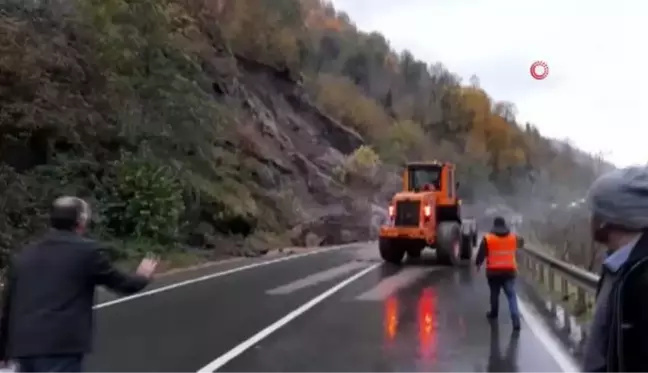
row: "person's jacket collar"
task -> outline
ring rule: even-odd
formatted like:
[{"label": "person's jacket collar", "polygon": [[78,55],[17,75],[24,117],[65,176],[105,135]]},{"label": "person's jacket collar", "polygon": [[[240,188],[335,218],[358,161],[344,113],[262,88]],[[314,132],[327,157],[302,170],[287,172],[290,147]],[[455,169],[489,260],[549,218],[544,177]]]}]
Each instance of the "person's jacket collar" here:
[{"label": "person's jacket collar", "polygon": [[615,274],[628,260],[633,250],[639,241],[643,234],[640,234],[631,241],[622,247],[615,251],[607,257],[603,264],[607,270]]}]

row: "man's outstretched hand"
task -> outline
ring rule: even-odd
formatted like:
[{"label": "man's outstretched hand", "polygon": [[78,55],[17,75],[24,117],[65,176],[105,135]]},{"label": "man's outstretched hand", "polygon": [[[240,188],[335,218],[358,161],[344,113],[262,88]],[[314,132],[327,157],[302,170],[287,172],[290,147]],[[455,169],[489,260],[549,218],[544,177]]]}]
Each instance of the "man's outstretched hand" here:
[{"label": "man's outstretched hand", "polygon": [[159,263],[159,258],[151,254],[147,254],[147,255],[140,263],[136,271],[137,274],[150,279],[153,275]]}]

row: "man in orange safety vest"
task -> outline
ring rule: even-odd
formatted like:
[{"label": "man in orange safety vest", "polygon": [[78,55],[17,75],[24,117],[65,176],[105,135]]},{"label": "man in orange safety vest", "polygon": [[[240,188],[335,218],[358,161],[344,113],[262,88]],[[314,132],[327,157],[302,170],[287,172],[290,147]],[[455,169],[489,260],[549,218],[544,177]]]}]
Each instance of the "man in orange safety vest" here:
[{"label": "man in orange safety vest", "polygon": [[499,296],[502,289],[508,301],[510,314],[514,330],[520,330],[520,318],[515,287],[515,281],[517,274],[517,270],[516,253],[518,245],[518,239],[516,235],[511,233],[503,217],[498,216],[494,218],[492,230],[485,235],[481,243],[477,254],[475,263],[478,269],[486,262],[486,274],[490,291],[490,310],[487,314],[488,320],[496,320],[498,316],[499,304]]}]

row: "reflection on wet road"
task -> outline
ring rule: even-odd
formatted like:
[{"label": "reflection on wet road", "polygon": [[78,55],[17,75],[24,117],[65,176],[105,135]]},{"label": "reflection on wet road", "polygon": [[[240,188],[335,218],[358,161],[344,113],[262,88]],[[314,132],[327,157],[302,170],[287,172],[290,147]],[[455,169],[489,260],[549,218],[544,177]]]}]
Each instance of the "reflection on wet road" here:
[{"label": "reflection on wet road", "polygon": [[442,267],[427,259],[397,267],[384,264],[379,260],[375,244],[363,244],[259,266],[104,308],[99,311],[97,352],[89,360],[91,370],[115,371],[342,371],[562,371],[561,367],[540,339],[523,323],[521,332],[513,333],[507,312],[501,312],[499,322],[489,323],[486,318],[488,291],[483,273],[473,273],[470,267],[458,268]]},{"label": "reflection on wet road", "polygon": [[517,361],[518,357],[519,333],[518,331],[510,331],[509,333],[506,349],[502,352],[500,334],[500,327],[498,323],[492,323],[491,326],[490,354],[489,353],[488,372],[518,372],[519,370]]}]

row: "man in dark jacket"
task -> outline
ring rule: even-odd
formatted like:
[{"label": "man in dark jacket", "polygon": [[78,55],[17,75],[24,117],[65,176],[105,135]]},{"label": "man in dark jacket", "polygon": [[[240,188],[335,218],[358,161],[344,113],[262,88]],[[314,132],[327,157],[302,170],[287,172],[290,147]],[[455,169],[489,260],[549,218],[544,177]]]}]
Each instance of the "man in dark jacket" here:
[{"label": "man in dark jacket", "polygon": [[21,372],[67,372],[82,371],[83,356],[91,350],[95,285],[103,285],[121,294],[130,294],[140,291],[147,285],[157,265],[157,260],[148,257],[142,261],[135,275],[125,274],[113,267],[105,255],[103,248],[99,243],[82,237],[90,218],[90,210],[87,202],[75,197],[61,197],[54,202],[50,218],[52,229],[43,239],[24,248],[11,259],[7,270],[0,322],[0,360],[5,361],[9,360],[16,361]]},{"label": "man in dark jacket", "polygon": [[606,246],[608,255],[604,262],[598,289],[594,316],[584,353],[583,370],[589,372],[648,372],[648,233],[648,169],[644,167],[631,167],[614,171],[602,176],[591,186],[588,197],[592,215],[592,237],[598,242]]},{"label": "man in dark jacket", "polygon": [[487,314],[487,318],[491,320],[497,319],[499,308],[499,296],[502,289],[507,297],[511,317],[514,330],[520,330],[520,318],[515,289],[515,281],[517,273],[516,253],[518,240],[517,236],[511,233],[503,217],[494,217],[493,226],[490,233],[486,234],[481,243],[476,258],[475,266],[479,269],[486,260],[486,273],[487,279],[490,290],[490,310]]}]

